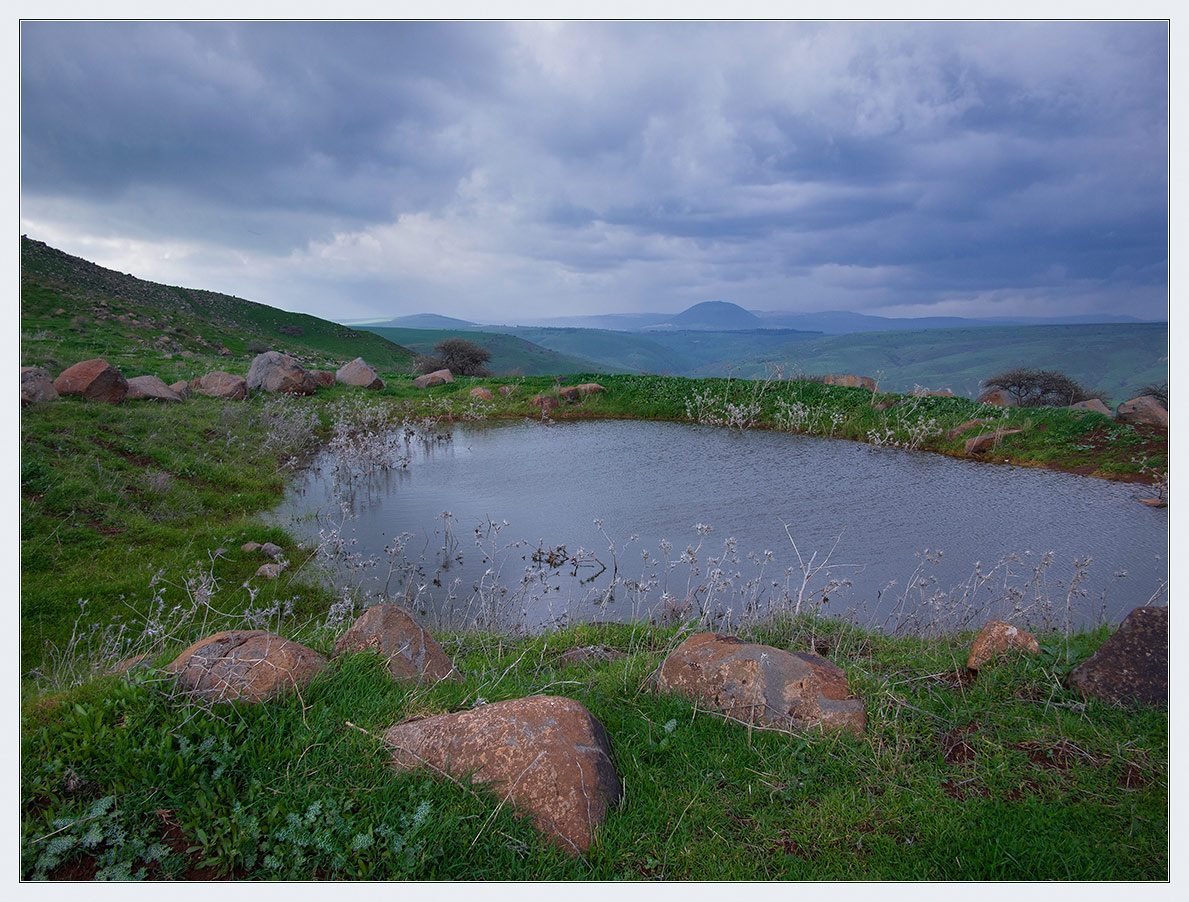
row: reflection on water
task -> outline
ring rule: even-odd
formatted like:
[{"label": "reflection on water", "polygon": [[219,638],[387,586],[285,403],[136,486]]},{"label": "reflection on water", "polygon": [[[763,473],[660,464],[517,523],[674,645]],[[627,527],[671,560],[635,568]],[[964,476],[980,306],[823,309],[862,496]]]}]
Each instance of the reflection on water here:
[{"label": "reflection on water", "polygon": [[412,443],[409,466],[341,484],[325,455],[291,490],[276,516],[304,541],[334,548],[340,579],[357,582],[368,594],[402,598],[417,609],[473,618],[500,615],[530,627],[566,620],[620,619],[717,611],[734,619],[776,604],[810,606],[888,626],[929,619],[945,627],[1025,611],[1033,625],[1064,625],[1068,603],[1074,625],[1118,619],[1153,597],[1166,604],[1168,511],[1139,505],[1131,486],[1039,470],[989,465],[848,442],[769,432],[742,432],[670,423],[609,421],[454,426],[452,442]]}]

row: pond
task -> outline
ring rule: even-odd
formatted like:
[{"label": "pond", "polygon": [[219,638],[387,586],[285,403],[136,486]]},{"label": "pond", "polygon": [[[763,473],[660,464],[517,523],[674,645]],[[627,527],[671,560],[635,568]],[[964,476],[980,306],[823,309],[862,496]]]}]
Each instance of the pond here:
[{"label": "pond", "polygon": [[1167,604],[1168,511],[1139,504],[1135,486],[1029,468],[983,464],[936,455],[798,435],[644,421],[526,422],[454,425],[447,436],[403,442],[408,466],[346,478],[329,450],[297,479],[274,516],[306,545],[318,544],[339,582],[351,583],[370,596],[393,598],[438,621],[533,628],[574,621],[702,616],[708,626],[761,616],[773,606],[849,617],[889,629],[965,628],[995,615],[1040,628],[1116,623],[1131,609],[1153,600]]}]

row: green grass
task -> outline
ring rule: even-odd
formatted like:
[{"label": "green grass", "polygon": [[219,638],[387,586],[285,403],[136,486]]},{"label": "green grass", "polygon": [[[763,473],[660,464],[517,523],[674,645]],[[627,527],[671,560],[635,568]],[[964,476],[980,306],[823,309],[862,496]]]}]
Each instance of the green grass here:
[{"label": "green grass", "polygon": [[[1054,680],[1052,657],[1002,661],[965,686],[959,679],[969,636],[929,640],[892,638],[802,617],[769,626],[757,637],[790,648],[826,648],[867,702],[868,728],[863,737],[754,731],[640,687],[678,637],[674,630],[633,625],[582,626],[544,636],[442,635],[443,644],[466,674],[464,683],[424,689],[391,681],[378,658],[363,653],[335,660],[303,695],[260,706],[204,706],[173,695],[168,682],[153,674],[100,680],[26,704],[22,719],[22,873],[29,878],[96,857],[148,876],[218,874],[258,878],[582,880],[1162,880],[1167,878],[1167,713],[1155,710],[1130,712],[1073,697]],[[543,692],[562,693],[585,704],[608,730],[627,796],[609,816],[589,857],[574,860],[558,852],[484,789],[417,772],[396,776],[377,737],[399,719]],[[617,647],[628,657],[596,666],[556,666],[560,651],[594,641]],[[121,828],[170,851],[149,862],[142,847],[120,850],[111,839]],[[75,841],[56,859],[42,860],[49,835],[73,830]],[[108,798],[110,806],[85,824],[100,837],[85,848],[83,820]]]}]

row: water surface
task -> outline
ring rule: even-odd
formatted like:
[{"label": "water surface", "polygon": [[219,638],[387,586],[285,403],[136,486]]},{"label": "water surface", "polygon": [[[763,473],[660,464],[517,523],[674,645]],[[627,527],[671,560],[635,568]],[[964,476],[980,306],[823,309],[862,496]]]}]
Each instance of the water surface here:
[{"label": "water surface", "polygon": [[[401,596],[425,610],[500,602],[512,617],[534,627],[560,619],[636,618],[655,608],[718,606],[735,617],[747,607],[823,600],[826,613],[846,613],[868,623],[893,625],[893,614],[977,622],[987,615],[1003,616],[1019,605],[1062,626],[1068,601],[1075,626],[1120,618],[1155,595],[1166,604],[1168,511],[1140,505],[1133,486],[1048,471],[951,459],[943,456],[791,434],[636,421],[526,423],[455,425],[451,441],[412,446],[408,468],[348,484],[335,479],[333,461],[325,455],[290,491],[277,515],[307,543],[339,526],[353,554],[380,559],[364,583],[367,591]],[[803,573],[828,560],[802,592]],[[389,550],[406,533],[398,566]],[[348,575],[359,580],[369,569],[356,567]]]}]

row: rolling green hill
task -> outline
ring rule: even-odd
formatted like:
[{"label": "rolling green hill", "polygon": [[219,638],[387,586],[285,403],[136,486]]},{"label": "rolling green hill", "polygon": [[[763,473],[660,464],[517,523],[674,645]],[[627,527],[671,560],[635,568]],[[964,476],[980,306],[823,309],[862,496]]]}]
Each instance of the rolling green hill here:
[{"label": "rolling green hill", "polygon": [[293,313],[228,295],[159,284],[107,269],[21,236],[21,299],[22,365],[42,365],[54,373],[78,361],[98,356],[109,358],[128,376],[152,373],[166,379],[191,378],[198,361],[211,356],[225,357],[228,372],[245,372],[250,358],[264,346],[290,353],[310,365],[331,368],[360,355],[383,372],[409,372],[414,353],[373,333],[361,331],[305,314]]}]

